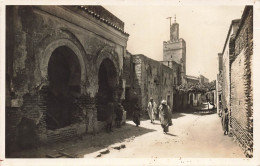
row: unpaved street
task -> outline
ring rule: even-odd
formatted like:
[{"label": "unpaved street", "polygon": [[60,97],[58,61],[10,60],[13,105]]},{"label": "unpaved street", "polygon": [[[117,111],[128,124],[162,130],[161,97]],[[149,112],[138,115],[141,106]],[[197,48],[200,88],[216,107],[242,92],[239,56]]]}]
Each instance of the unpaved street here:
[{"label": "unpaved street", "polygon": [[[244,157],[243,153],[236,143],[233,142],[231,137],[224,136],[221,126],[220,119],[216,114],[204,115],[181,113],[177,113],[173,115],[173,124],[168,135],[163,134],[161,126],[159,125],[159,121],[156,121],[157,124],[151,124],[149,120],[142,121],[141,124],[140,130],[145,130],[142,128],[153,130],[149,132],[139,136],[130,141],[121,142],[126,145],[126,148],[119,150],[111,149],[109,154],[102,155],[102,157],[111,157],[115,158],[120,157],[165,157],[169,158],[172,157],[176,158],[183,157],[198,157],[202,158],[207,157],[214,157],[229,158]],[[93,154],[86,155],[83,157],[93,157],[98,153],[91,153]],[[133,125],[133,122],[130,121],[127,123]]]},{"label": "unpaved street", "polygon": [[[19,152],[12,154],[12,157],[46,157],[47,154],[54,156],[58,154],[58,150],[76,157],[83,158],[91,158],[95,157],[108,158],[121,158],[136,157],[140,158],[147,157],[165,157],[169,158],[171,157],[175,158],[186,157],[198,157],[202,158],[206,157],[229,158],[245,157],[243,153],[236,143],[232,141],[232,137],[224,136],[222,131],[220,119],[217,114],[204,114],[204,115],[192,113],[175,113],[173,116],[173,124],[170,128],[169,134],[164,134],[158,120],[156,120],[156,124],[151,124],[149,120],[141,120],[141,127],[136,127],[132,121],[127,121],[127,124],[122,126],[122,128],[114,128],[114,132],[110,133],[100,132],[94,136],[90,135],[86,135],[81,139],[72,140],[69,142],[60,143],[31,150]],[[119,148],[122,144],[123,148]],[[100,154],[101,152],[105,154]]]}]

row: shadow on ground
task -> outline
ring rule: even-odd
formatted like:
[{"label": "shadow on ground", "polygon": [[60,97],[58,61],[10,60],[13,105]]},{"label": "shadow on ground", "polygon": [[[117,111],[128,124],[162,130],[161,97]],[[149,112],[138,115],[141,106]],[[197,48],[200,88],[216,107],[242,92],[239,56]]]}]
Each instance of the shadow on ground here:
[{"label": "shadow on ground", "polygon": [[172,119],[177,119],[181,117],[186,116],[185,114],[180,112],[177,112],[172,114]]},{"label": "shadow on ground", "polygon": [[88,134],[84,135],[81,139],[74,139],[70,141],[58,143],[50,145],[47,145],[33,149],[13,153],[8,156],[8,158],[46,158],[46,155],[57,156],[58,152],[61,151],[76,157],[76,158],[80,158],[84,157],[84,155],[98,151],[108,147],[109,146],[118,143],[126,141],[129,142],[133,140],[134,138],[142,135],[147,133],[156,131],[156,130],[144,128],[145,127],[137,127],[131,124],[127,123],[120,128],[113,128],[113,132],[108,133],[104,131],[99,132],[95,135]]},{"label": "shadow on ground", "polygon": [[201,115],[209,115],[217,113],[217,110],[215,109],[210,109],[208,110],[198,110],[194,111],[194,114]]}]

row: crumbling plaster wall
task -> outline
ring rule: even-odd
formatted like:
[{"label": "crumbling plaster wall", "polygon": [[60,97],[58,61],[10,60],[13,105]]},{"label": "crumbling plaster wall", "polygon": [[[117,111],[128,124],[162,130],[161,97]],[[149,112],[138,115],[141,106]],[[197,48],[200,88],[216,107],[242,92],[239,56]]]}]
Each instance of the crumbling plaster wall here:
[{"label": "crumbling plaster wall", "polygon": [[56,131],[56,136],[54,131],[47,131],[45,119],[46,117],[46,107],[45,103],[46,95],[46,86],[48,86],[48,78],[47,73],[48,65],[48,61],[53,51],[60,46],[65,46],[69,48],[76,54],[80,64],[81,72],[81,94],[78,98],[78,102],[81,108],[81,116],[86,116],[85,118],[80,117],[80,123],[70,126],[73,129],[63,129],[68,138],[72,135],[82,134],[86,131],[90,132],[95,130],[96,120],[96,109],[95,105],[98,88],[98,73],[99,67],[103,60],[108,58],[114,63],[118,78],[122,75],[123,63],[123,57],[125,51],[127,36],[121,34],[115,30],[87,15],[83,17],[79,14],[65,8],[67,7],[47,6],[14,6],[8,7],[7,12],[13,19],[8,22],[7,29],[9,28],[7,43],[7,73],[10,77],[10,93],[14,93],[10,103],[11,108],[7,110],[7,127],[11,126],[12,129],[20,123],[12,124],[12,119],[22,119],[22,117],[33,119],[38,126],[37,130],[41,142],[51,142],[62,139],[62,134]]},{"label": "crumbling plaster wall", "polygon": [[174,70],[169,67],[164,65],[160,62],[151,59],[145,56],[140,54],[141,55],[133,55],[133,62],[135,65],[135,70],[136,80],[134,84],[135,88],[139,88],[138,95],[139,101],[141,105],[142,111],[146,111],[148,103],[150,98],[152,97],[157,104],[158,106],[163,98],[164,99],[167,100],[167,96],[170,96],[170,106],[172,109],[173,93],[173,78]]}]

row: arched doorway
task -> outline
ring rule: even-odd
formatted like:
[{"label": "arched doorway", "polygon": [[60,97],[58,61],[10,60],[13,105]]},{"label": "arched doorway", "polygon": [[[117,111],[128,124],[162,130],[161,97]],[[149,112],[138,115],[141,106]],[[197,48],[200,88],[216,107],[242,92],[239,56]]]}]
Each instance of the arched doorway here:
[{"label": "arched doorway", "polygon": [[49,86],[47,96],[47,107],[46,124],[47,129],[52,129],[50,130],[61,128],[72,124],[73,116],[73,111],[75,111],[75,107],[74,103],[75,97],[79,96],[80,94],[81,70],[79,61],[75,53],[69,48],[65,46],[60,46],[53,51],[48,64],[48,74]]},{"label": "arched doorway", "polygon": [[98,74],[98,83],[99,89],[98,87],[97,106],[97,117],[98,121],[102,121],[106,120],[107,114],[106,110],[108,102],[116,102],[117,100],[117,95],[118,77],[117,72],[113,62],[109,59],[107,58],[105,59],[104,59],[100,65],[99,71]]}]

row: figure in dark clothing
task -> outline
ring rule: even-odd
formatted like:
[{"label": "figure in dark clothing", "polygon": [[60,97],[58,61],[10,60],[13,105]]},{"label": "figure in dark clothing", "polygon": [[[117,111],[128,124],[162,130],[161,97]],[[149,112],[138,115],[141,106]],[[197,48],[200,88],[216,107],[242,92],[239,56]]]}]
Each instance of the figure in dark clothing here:
[{"label": "figure in dark clothing", "polygon": [[133,121],[136,125],[137,128],[140,124],[141,110],[137,102],[134,107],[133,114]]},{"label": "figure in dark clothing", "polygon": [[122,103],[118,103],[116,110],[116,118],[115,119],[116,125],[119,129],[121,127],[121,123],[123,114],[123,108],[121,104]]},{"label": "figure in dark clothing", "polygon": [[109,102],[107,108],[107,119],[106,117],[107,129],[106,127],[107,131],[107,132],[111,132],[112,130],[112,125],[114,114],[114,104],[111,102]]},{"label": "figure in dark clothing", "polygon": [[225,110],[223,111],[225,111],[223,115],[222,116],[222,127],[224,131],[224,135],[227,135],[228,133],[228,125],[229,119],[228,110],[226,107]]}]

